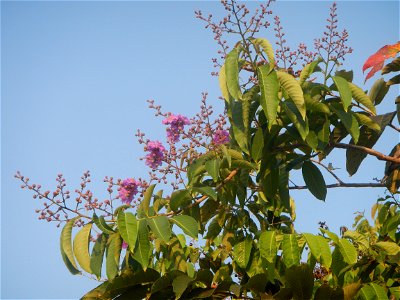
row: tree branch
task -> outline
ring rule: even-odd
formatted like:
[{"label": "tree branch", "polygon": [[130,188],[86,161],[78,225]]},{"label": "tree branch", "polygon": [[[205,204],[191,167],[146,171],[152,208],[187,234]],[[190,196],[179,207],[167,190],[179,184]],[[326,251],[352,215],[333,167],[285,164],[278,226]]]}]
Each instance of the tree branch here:
[{"label": "tree branch", "polygon": [[[332,188],[351,187],[356,188],[375,187],[385,187],[387,186],[383,183],[346,183],[343,182],[339,183],[326,185],[327,188]],[[289,189],[292,190],[299,190],[308,189],[307,186],[290,186]]]},{"label": "tree branch", "polygon": [[336,148],[349,149],[353,149],[361,151],[370,155],[375,156],[378,160],[391,161],[389,162],[399,163],[400,165],[400,158],[384,155],[384,154],[367,147],[349,144],[339,143],[333,143],[332,146]]}]

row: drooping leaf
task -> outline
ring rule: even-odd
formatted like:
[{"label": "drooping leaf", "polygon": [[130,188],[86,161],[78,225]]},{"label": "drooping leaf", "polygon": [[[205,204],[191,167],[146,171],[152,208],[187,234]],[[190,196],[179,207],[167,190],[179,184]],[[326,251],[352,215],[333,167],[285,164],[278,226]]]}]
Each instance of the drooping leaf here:
[{"label": "drooping leaf", "polygon": [[210,160],[205,163],[205,167],[208,173],[213,179],[214,182],[217,182],[219,179],[220,159],[213,159],[215,160]]},{"label": "drooping leaf", "polygon": [[179,207],[184,206],[190,202],[192,198],[191,194],[190,194],[189,190],[185,189],[181,190],[177,190],[172,193],[170,201],[170,208],[174,211],[180,210],[179,209]]},{"label": "drooping leaf", "polygon": [[332,78],[339,92],[340,96],[343,106],[344,110],[347,112],[349,106],[350,106],[352,98],[352,93],[350,89],[349,84],[347,80],[339,76],[333,76]]},{"label": "drooping leaf", "polygon": [[270,67],[268,65],[264,65],[257,68],[257,70],[261,93],[260,103],[263,109],[264,113],[267,118],[269,129],[275,123],[277,114],[277,110],[279,105],[279,100],[278,96],[279,88],[279,84],[277,74],[275,71],[270,71]]},{"label": "drooping leaf", "polygon": [[272,46],[270,42],[267,40],[263,38],[258,38],[254,39],[251,39],[251,41],[256,47],[259,46],[262,48],[262,49],[267,55],[269,62],[269,66],[271,70],[274,68],[275,64],[274,51]]},{"label": "drooping leaf", "polygon": [[106,223],[106,222],[103,215],[99,217],[94,213],[92,218],[97,227],[103,232],[107,234],[112,234],[116,232]]},{"label": "drooping leaf", "polygon": [[394,85],[395,84],[399,84],[400,82],[400,74],[396,75],[388,80],[387,85],[388,86]]},{"label": "drooping leaf", "polygon": [[395,72],[400,71],[400,58],[398,57],[391,62],[386,65],[382,68],[382,75],[387,74],[391,72]]},{"label": "drooping leaf", "polygon": [[345,239],[339,239],[339,243],[338,244],[340,252],[342,255],[345,262],[349,264],[353,264],[357,262],[357,251],[354,246],[349,240]]},{"label": "drooping leaf", "polygon": [[360,290],[358,293],[361,299],[368,300],[387,300],[388,298],[384,289],[380,286],[374,283],[369,283],[368,285],[364,285]]},{"label": "drooping leaf", "polygon": [[219,73],[219,84],[222,94],[223,98],[229,103],[231,99],[231,97],[229,93],[227,85],[227,81],[225,69],[225,65],[223,65],[220,70]]},{"label": "drooping leaf", "polygon": [[253,138],[251,149],[251,155],[254,161],[258,161],[261,158],[263,150],[264,144],[264,134],[262,128],[258,128]]},{"label": "drooping leaf", "polygon": [[252,239],[248,236],[247,238],[236,244],[235,244],[233,252],[235,262],[242,268],[246,268],[250,258],[250,255],[252,247]]},{"label": "drooping leaf", "polygon": [[302,70],[300,74],[299,80],[299,84],[302,85],[310,76],[315,70],[318,65],[321,61],[319,59],[307,64]]},{"label": "drooping leaf", "polygon": [[105,250],[108,236],[106,234],[102,233],[97,239],[93,247],[90,259],[90,267],[92,271],[92,272],[98,279],[101,277],[101,273],[104,255]]},{"label": "drooping leaf", "polygon": [[369,116],[362,113],[354,113],[353,115],[355,116],[360,126],[363,125],[364,125],[373,130],[377,132],[381,131],[381,129],[379,125],[374,121],[372,117],[369,117]]},{"label": "drooping leaf", "polygon": [[317,236],[314,235],[309,233],[303,233],[303,237],[304,236],[312,254],[317,261],[321,260],[320,259],[321,253],[320,240],[318,240]]},{"label": "drooping leaf", "polygon": [[193,279],[186,275],[180,275],[175,278],[172,283],[174,294],[175,292],[175,299],[180,299],[180,298],[187,288],[189,284],[189,283],[193,281]]},{"label": "drooping leaf", "polygon": [[77,219],[77,217],[68,221],[64,227],[63,228],[60,237],[60,249],[63,260],[68,269],[73,275],[81,273],[80,272],[76,264],[73,252],[72,245],[72,229],[74,224]]},{"label": "drooping leaf", "polygon": [[169,242],[171,235],[171,231],[170,224],[167,217],[165,216],[155,216],[157,217],[147,219],[147,222],[150,227],[152,231],[156,236],[158,238],[162,240],[166,243]]},{"label": "drooping leaf", "polygon": [[300,261],[300,248],[299,250],[297,239],[295,234],[284,234],[283,237],[282,243],[283,261],[288,269],[290,267],[295,265],[299,265]]},{"label": "drooping leaf", "polygon": [[386,241],[382,241],[374,244],[373,247],[379,249],[377,250],[383,251],[389,255],[397,255],[400,251],[400,246],[397,244],[393,242]]},{"label": "drooping leaf", "polygon": [[287,287],[291,288],[293,292],[293,299],[311,299],[313,293],[314,281],[314,277],[312,268],[306,264],[302,264],[299,266],[293,266],[286,270],[285,275],[285,279],[287,283]]},{"label": "drooping leaf", "polygon": [[326,196],[327,192],[326,184],[323,176],[319,169],[313,163],[309,161],[305,161],[303,164],[302,168],[302,172],[305,183],[306,183],[307,187],[310,191],[316,198],[320,200],[325,201]]},{"label": "drooping leaf", "polygon": [[298,131],[302,139],[305,140],[309,132],[309,128],[307,118],[304,121],[301,116],[300,113],[297,108],[293,103],[289,101],[286,101],[281,103],[286,113],[289,118],[293,123]]},{"label": "drooping leaf", "polygon": [[151,199],[153,195],[154,187],[155,189],[155,184],[153,184],[148,187],[145,192],[142,200],[140,204],[140,213],[141,217],[145,216],[149,216],[149,208]]},{"label": "drooping leaf", "polygon": [[276,244],[275,231],[263,231],[260,236],[259,241],[259,247],[262,258],[263,257],[268,261],[271,263],[273,262],[277,254],[277,248]]},{"label": "drooping leaf", "polygon": [[332,103],[331,108],[339,118],[342,122],[347,131],[351,135],[355,142],[356,143],[357,143],[359,138],[360,132],[359,125],[352,111],[345,112],[342,108],[337,106]]},{"label": "drooping leaf", "polygon": [[234,99],[238,100],[242,99],[242,94],[240,90],[239,81],[239,66],[238,62],[239,58],[239,49],[235,48],[231,51],[231,52],[227,54],[225,62],[225,70],[227,86],[229,93]]},{"label": "drooping leaf", "polygon": [[379,78],[381,79],[376,80],[370,90],[368,95],[375,106],[381,103],[387,93],[389,89],[389,86],[387,86],[385,81],[383,78]]},{"label": "drooping leaf", "polygon": [[137,220],[135,216],[131,213],[130,212],[126,213],[122,211],[121,210],[118,214],[117,221],[119,232],[124,241],[127,243],[131,251],[133,251],[135,247],[136,242],[138,233],[137,234],[138,230]]},{"label": "drooping leaf", "polygon": [[122,241],[121,237],[119,233],[115,233],[110,235],[108,241],[107,240],[106,253],[106,270],[107,278],[110,280],[114,279],[118,274],[119,268],[119,264],[120,254],[122,246]]},{"label": "drooping leaf", "polygon": [[243,116],[242,102],[238,101],[232,101],[231,103],[232,119],[232,129],[234,136],[235,139],[242,151],[246,153],[247,154],[249,154],[248,149],[248,135],[244,125]]},{"label": "drooping leaf", "polygon": [[185,215],[178,215],[171,218],[171,220],[181,228],[184,232],[185,233],[191,237],[197,239],[198,235],[198,224],[196,220],[193,217]]},{"label": "drooping leaf", "polygon": [[353,99],[360,103],[365,107],[371,112],[374,114],[376,114],[376,109],[372,101],[368,95],[359,87],[356,85],[352,83],[349,83],[350,91],[351,89]]},{"label": "drooping leaf", "polygon": [[276,71],[277,75],[279,81],[281,85],[287,93],[294,103],[299,111],[303,121],[305,120],[306,115],[306,111],[305,102],[302,89],[299,83],[294,77],[289,74],[285,72],[280,71]]},{"label": "drooping leaf", "polygon": [[144,271],[148,268],[150,253],[150,248],[149,233],[146,220],[139,220],[137,245],[136,246],[135,250],[134,257],[141,265]]},{"label": "drooping leaf", "polygon": [[75,235],[73,246],[73,251],[77,261],[83,270],[89,273],[93,273],[92,272],[90,265],[90,259],[89,250],[90,236],[92,225],[92,223],[90,223],[86,225]]},{"label": "drooping leaf", "polygon": [[318,241],[318,242],[320,249],[320,255],[321,263],[325,268],[329,269],[331,265],[332,261],[332,256],[329,244],[327,239],[320,235],[317,235],[316,238]]},{"label": "drooping leaf", "polygon": [[367,75],[365,80],[367,80],[372,77],[375,73],[383,68],[384,62],[384,61],[389,58],[397,56],[396,55],[400,50],[400,42],[397,43],[392,45],[386,45],[378,50],[377,52],[370,56],[364,64],[363,67],[363,71],[364,73],[366,69],[372,68]]}]

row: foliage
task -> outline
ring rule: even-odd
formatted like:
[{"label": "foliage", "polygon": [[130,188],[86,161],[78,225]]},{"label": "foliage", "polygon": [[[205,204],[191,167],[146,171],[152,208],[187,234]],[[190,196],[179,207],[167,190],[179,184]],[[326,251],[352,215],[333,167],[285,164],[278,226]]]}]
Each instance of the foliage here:
[{"label": "foliage", "polygon": [[[137,136],[147,152],[146,164],[153,169],[150,181],[128,179],[115,181],[106,177],[110,199],[100,202],[85,188],[91,178],[88,172],[83,175],[81,189],[77,189],[76,208],[68,208],[67,201],[69,197],[62,175],[57,176],[58,185],[55,193],[41,192],[40,186],[28,184],[29,180],[20,174],[15,175],[37,196],[50,202],[40,213],[42,219],[65,224],[61,233],[60,248],[65,264],[73,275],[85,271],[101,280],[104,270],[107,279],[81,299],[311,299],[400,299],[400,208],[396,197],[400,181],[400,145],[396,144],[388,156],[372,149],[387,127],[400,131],[392,123],[396,112],[377,115],[376,108],[383,100],[392,83],[379,78],[368,93],[352,82],[352,72],[334,69],[350,50],[346,45],[347,33],[336,34],[336,6],[332,6],[327,35],[315,43],[318,54],[304,54],[304,65],[297,72],[292,69],[304,46],[297,53],[286,56],[279,18],[275,20],[279,48],[276,56],[270,41],[255,36],[260,26],[249,25],[243,19],[249,12],[244,6],[222,1],[223,5],[231,14],[218,25],[197,13],[198,18],[205,20],[215,33],[224,53],[218,74],[226,112],[210,123],[211,108],[207,107],[203,94],[202,110],[197,119],[162,113],[159,107],[150,104],[168,127],[168,150],[160,142],[146,140],[140,131]],[[295,202],[290,193],[294,189],[307,189],[318,199],[324,201],[329,187],[364,187],[388,187],[388,196],[379,200],[372,209],[372,225],[362,213],[356,217],[353,230],[342,227],[341,237],[321,225],[320,234],[295,232]],[[368,154],[386,162],[384,180],[371,183],[346,183],[336,176],[333,167],[323,163],[334,148],[346,149],[347,170],[352,176]],[[233,23],[240,38],[230,52],[221,37]],[[169,173],[175,178],[172,194],[166,196],[157,183],[167,182]],[[295,185],[289,178],[293,171],[301,170],[306,186]],[[399,71],[398,57],[384,67],[383,72]],[[327,185],[321,169],[327,171],[338,182]],[[261,8],[262,17],[268,14],[267,5]],[[82,227],[72,238],[73,227]],[[113,196],[113,188],[119,188],[119,196]],[[65,213],[64,220],[56,213],[60,211]],[[125,204],[114,208],[119,199]],[[77,208],[82,201],[86,203],[84,208]],[[202,133],[207,140],[203,142],[199,137]],[[365,66],[372,66],[370,59]]]}]

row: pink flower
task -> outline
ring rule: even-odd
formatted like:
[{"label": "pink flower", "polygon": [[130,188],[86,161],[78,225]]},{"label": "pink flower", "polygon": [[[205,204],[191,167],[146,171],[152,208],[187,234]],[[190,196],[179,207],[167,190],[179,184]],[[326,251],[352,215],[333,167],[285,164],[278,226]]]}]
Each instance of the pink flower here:
[{"label": "pink flower", "polygon": [[170,126],[167,130],[167,137],[169,142],[178,142],[180,138],[180,134],[181,134],[184,128],[184,125],[189,125],[190,123],[188,118],[179,114],[175,115],[171,114],[170,116],[162,121],[163,124],[170,125]]},{"label": "pink flower", "polygon": [[216,130],[213,136],[213,140],[214,144],[219,145],[228,143],[230,140],[229,136],[229,132],[225,130]]},{"label": "pink flower", "polygon": [[127,249],[128,248],[128,244],[124,241],[122,243],[122,249]]},{"label": "pink flower", "polygon": [[164,153],[165,149],[163,145],[158,141],[149,141],[145,147],[145,151],[149,152],[146,156],[146,165],[147,165],[153,169],[155,169],[162,164],[162,162],[164,158]]},{"label": "pink flower", "polygon": [[138,193],[138,189],[139,183],[132,178],[128,178],[128,179],[123,180],[120,186],[119,195],[120,198],[123,203],[130,204],[134,196]]}]

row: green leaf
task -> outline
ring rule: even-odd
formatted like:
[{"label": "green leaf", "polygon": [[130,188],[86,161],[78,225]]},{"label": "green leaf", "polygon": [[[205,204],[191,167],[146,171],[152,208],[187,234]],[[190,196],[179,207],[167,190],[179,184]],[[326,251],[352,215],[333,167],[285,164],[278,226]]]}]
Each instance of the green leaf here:
[{"label": "green leaf", "polygon": [[381,131],[381,129],[379,125],[375,122],[374,122],[372,118],[364,114],[360,113],[354,113],[353,115],[356,117],[357,121],[360,125],[364,125],[373,130],[377,132]]},{"label": "green leaf", "polygon": [[352,111],[345,112],[342,108],[337,106],[332,103],[331,108],[340,119],[348,132],[349,132],[353,139],[354,139],[355,143],[357,143],[359,138],[360,132],[359,125],[356,118],[354,116]]},{"label": "green leaf", "polygon": [[231,52],[227,54],[225,62],[225,70],[227,86],[229,93],[233,98],[238,100],[242,99],[242,94],[240,90],[239,81],[239,67],[238,63],[239,57],[239,49],[235,48],[231,51]]},{"label": "green leaf", "polygon": [[173,289],[174,292],[176,297],[175,299],[180,299],[180,298],[187,288],[189,284],[190,283],[194,280],[193,279],[186,275],[180,275],[175,278],[172,283]]},{"label": "green leaf", "polygon": [[339,92],[340,96],[343,106],[344,110],[347,112],[349,106],[350,106],[352,98],[352,93],[350,89],[349,84],[347,80],[339,76],[333,76],[332,78]]},{"label": "green leaf", "polygon": [[[153,184],[148,187],[145,192],[142,200],[140,204],[141,217],[145,215],[148,216],[149,216],[149,208],[151,199],[153,195],[154,187],[155,189],[155,184]],[[144,213],[144,215],[142,214]]]},{"label": "green leaf", "polygon": [[364,93],[364,91],[359,87],[352,83],[349,83],[350,91],[351,89],[353,99],[360,103],[367,108],[374,114],[376,114],[376,109],[372,101],[368,95]]},{"label": "green leaf", "polygon": [[335,72],[335,76],[339,76],[345,79],[349,82],[352,82],[353,80],[353,75],[354,75],[352,70],[348,71],[347,71],[343,69],[344,70],[338,70]]},{"label": "green leaf", "polygon": [[400,57],[396,58],[392,61],[383,67],[382,72],[381,74],[383,75],[392,72],[400,71]]},{"label": "green leaf", "polygon": [[345,239],[339,239],[339,243],[338,244],[340,252],[342,255],[345,262],[349,264],[353,264],[357,262],[357,251],[354,246],[349,240]]},{"label": "green leaf", "polygon": [[110,280],[114,279],[118,274],[120,254],[122,246],[122,241],[120,236],[119,233],[115,233],[110,235],[107,243],[106,250],[106,270],[107,278]]},{"label": "green leaf", "polygon": [[193,187],[192,190],[199,193],[203,195],[205,195],[209,197],[214,200],[217,200],[217,194],[215,190],[211,187],[206,186],[202,187]]},{"label": "green leaf", "polygon": [[92,271],[90,265],[90,259],[89,250],[90,236],[92,225],[92,223],[90,223],[86,225],[75,235],[73,246],[73,251],[78,262],[82,269],[88,273],[92,273]]},{"label": "green leaf", "polygon": [[305,140],[309,132],[309,128],[307,119],[304,121],[301,116],[300,113],[294,103],[293,103],[289,101],[284,101],[286,102],[281,102],[284,109],[286,113],[289,118],[293,123],[298,131],[302,139]]},{"label": "green leaf", "polygon": [[214,182],[217,182],[219,179],[219,175],[220,163],[219,159],[213,159],[215,160],[210,160],[205,163],[205,167],[208,173],[213,179]]},{"label": "green leaf", "polygon": [[158,216],[156,217],[147,219],[147,222],[153,232],[156,236],[158,238],[162,240],[166,243],[170,240],[171,234],[171,230],[169,222],[167,217],[165,216]]},{"label": "green leaf", "polygon": [[[269,61],[269,65],[272,71],[273,67],[274,69],[275,64],[274,51],[272,46],[269,41],[263,38],[257,38],[255,39],[251,39],[251,41],[256,47],[259,46],[260,46],[267,55]],[[259,53],[259,51],[256,52]]]},{"label": "green leaf", "polygon": [[219,73],[219,84],[222,94],[223,98],[229,103],[229,102],[231,99],[231,97],[228,90],[227,83],[225,68],[225,65],[223,65],[220,70]]},{"label": "green leaf", "polygon": [[249,261],[252,247],[252,241],[251,237],[248,236],[246,239],[236,244],[235,244],[233,252],[234,258],[234,259],[239,266],[240,267],[244,269],[245,269]]},{"label": "green leaf", "polygon": [[136,217],[131,213],[130,212],[126,213],[122,211],[121,210],[118,214],[117,221],[119,232],[124,241],[127,243],[131,251],[133,252],[136,243],[138,232],[138,226]]},{"label": "green leaf", "polygon": [[309,161],[305,161],[303,164],[302,168],[302,172],[304,180],[307,186],[307,187],[310,191],[316,198],[320,200],[325,201],[327,190],[324,178],[322,174],[318,168],[313,163]]},{"label": "green leaf", "polygon": [[381,79],[376,80],[370,90],[368,95],[375,106],[381,103],[387,93],[389,89],[389,86],[387,86],[385,81],[383,78],[379,78]]},{"label": "green leaf", "polygon": [[320,149],[324,149],[327,145],[329,143],[330,133],[330,122],[328,118],[324,123],[322,128],[318,133],[317,135],[319,144],[318,147]]},{"label": "green leaf", "polygon": [[181,228],[184,232],[185,233],[193,238],[197,239],[198,235],[198,224],[196,220],[192,217],[185,215],[178,215],[171,218],[172,221]]},{"label": "green leaf", "polygon": [[[380,128],[379,133],[364,126],[360,130],[360,134],[359,139],[357,145],[362,146],[369,148],[373,147],[380,137],[388,124],[393,120],[395,113],[393,112],[382,115],[374,116],[370,119],[377,124]],[[347,149],[346,154],[346,168],[350,176],[354,175],[358,170],[363,160],[366,158],[367,154],[361,151],[354,149]],[[350,140],[350,144],[354,144],[354,140]]]},{"label": "green leaf", "polygon": [[184,206],[190,202],[192,198],[191,194],[190,194],[189,190],[185,189],[181,190],[177,190],[172,193],[170,201],[170,208],[174,211],[178,211],[179,209],[179,207]]},{"label": "green leaf", "polygon": [[107,238],[108,238],[106,234],[102,233],[97,239],[93,247],[90,260],[90,267],[92,271],[93,274],[96,275],[97,279],[101,278],[101,273],[104,254],[107,242]]},{"label": "green leaf", "polygon": [[141,265],[144,271],[148,268],[150,253],[150,248],[149,233],[146,220],[139,220],[138,235],[137,245],[135,249],[134,257]]},{"label": "green leaf", "polygon": [[399,84],[400,82],[400,74],[397,75],[389,79],[387,83],[387,86],[390,86],[395,84]]},{"label": "green leaf", "polygon": [[321,253],[320,240],[318,240],[317,236],[314,235],[309,233],[303,233],[304,238],[305,238],[308,245],[311,253],[317,261],[321,261],[320,260]]},{"label": "green leaf", "polygon": [[305,120],[306,115],[306,111],[305,102],[302,89],[299,83],[294,77],[289,74],[285,72],[280,71],[276,71],[277,75],[279,81],[281,85],[287,93],[294,103],[299,111],[303,121]]},{"label": "green leaf", "polygon": [[344,299],[344,293],[342,288],[338,287],[335,289],[331,288],[328,284],[323,284],[317,289],[315,295],[314,300],[339,300]]},{"label": "green leaf", "polygon": [[77,217],[68,221],[64,227],[63,227],[60,238],[60,249],[63,260],[68,269],[73,275],[80,274],[80,272],[77,267],[74,256],[72,248],[72,229],[75,222],[78,218],[79,217]]},{"label": "green leaf", "polygon": [[251,155],[254,161],[258,161],[262,156],[263,149],[264,145],[264,134],[262,128],[258,128],[253,138],[251,150]]},{"label": "green leaf", "polygon": [[264,113],[267,118],[268,122],[269,129],[276,121],[277,111],[279,104],[279,99],[278,95],[279,89],[279,84],[277,74],[275,71],[270,71],[269,65],[264,65],[257,68],[259,82],[260,86],[261,94],[260,103],[263,109]]},{"label": "green leaf", "polygon": [[314,277],[312,268],[306,264],[302,264],[299,266],[293,266],[286,270],[285,274],[285,278],[287,283],[287,287],[291,288],[293,292],[293,299],[302,299],[307,300],[312,298],[314,283]]},{"label": "green leaf", "polygon": [[374,283],[369,283],[368,285],[364,285],[361,289],[358,294],[362,299],[369,300],[387,300],[388,298],[386,294],[386,291],[380,286]]},{"label": "green leaf", "polygon": [[107,234],[112,234],[116,232],[106,223],[106,222],[103,215],[99,217],[94,213],[92,218],[97,227],[103,232]]},{"label": "green leaf", "polygon": [[297,239],[295,234],[284,234],[283,236],[282,245],[282,249],[283,261],[288,269],[290,267],[295,265],[299,265],[300,261],[300,248],[299,250]]},{"label": "green leaf", "polygon": [[260,236],[259,241],[259,247],[261,256],[271,263],[273,263],[274,260],[277,254],[276,238],[275,235],[276,235],[274,231],[263,231]]},{"label": "green leaf", "polygon": [[377,250],[383,251],[387,253],[387,255],[397,255],[400,251],[400,246],[393,242],[389,242],[381,241],[383,242],[378,242],[373,245],[373,247],[379,249]]},{"label": "green leaf", "polygon": [[316,238],[318,242],[320,249],[320,259],[321,263],[325,268],[329,269],[331,265],[332,261],[332,256],[329,244],[327,239],[320,235],[317,235]]},{"label": "green leaf", "polygon": [[242,102],[236,101],[232,101],[231,103],[232,119],[232,132],[233,130],[234,137],[239,146],[241,150],[247,154],[249,154],[248,149],[248,137],[244,124],[243,119],[243,115]]},{"label": "green leaf", "polygon": [[339,242],[339,237],[334,233],[322,228],[320,228],[320,231],[324,234],[325,234],[336,244],[340,243]]},{"label": "green leaf", "polygon": [[299,84],[302,85],[310,76],[314,71],[317,66],[321,61],[320,59],[317,60],[312,62],[306,65],[302,70],[299,77]]}]

